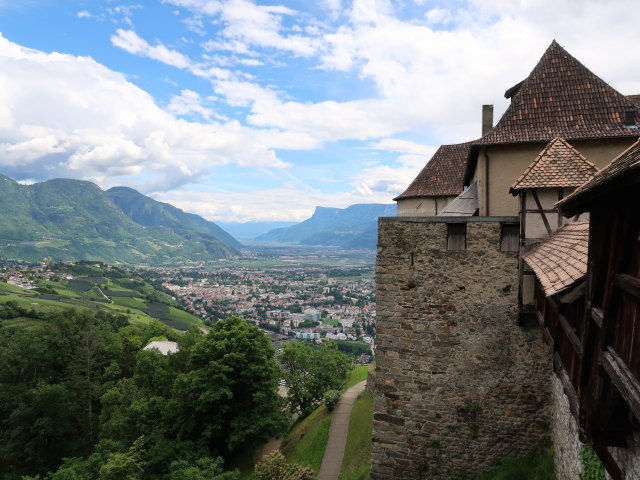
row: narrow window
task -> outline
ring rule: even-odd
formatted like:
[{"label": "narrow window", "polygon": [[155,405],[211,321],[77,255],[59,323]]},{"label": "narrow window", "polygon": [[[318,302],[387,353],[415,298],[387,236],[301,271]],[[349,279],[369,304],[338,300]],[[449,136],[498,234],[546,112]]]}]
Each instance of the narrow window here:
[{"label": "narrow window", "polygon": [[501,224],[501,233],[500,250],[506,252],[519,252],[519,224],[508,224],[504,223],[506,224]]},{"label": "narrow window", "polygon": [[447,223],[447,251],[466,251],[466,223]]}]

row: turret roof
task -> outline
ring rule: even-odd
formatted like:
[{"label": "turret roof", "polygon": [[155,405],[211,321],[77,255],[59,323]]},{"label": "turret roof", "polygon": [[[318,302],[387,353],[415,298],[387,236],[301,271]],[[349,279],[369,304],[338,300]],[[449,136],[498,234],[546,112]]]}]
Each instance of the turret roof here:
[{"label": "turret roof", "polygon": [[598,168],[564,140],[560,138],[556,138],[549,143],[510,188],[510,193],[514,195],[518,194],[520,190],[534,188],[578,187],[592,178],[598,172]]},{"label": "turret roof", "polygon": [[528,77],[521,83],[509,89],[505,95],[512,98],[511,103],[495,127],[474,144],[483,145],[524,142],[548,141],[553,138],[560,137],[570,140],[612,137],[640,136],[639,119],[635,119],[631,128],[623,124],[625,111],[635,107],[635,96],[625,97],[593,73],[564,49],[554,40]]}]

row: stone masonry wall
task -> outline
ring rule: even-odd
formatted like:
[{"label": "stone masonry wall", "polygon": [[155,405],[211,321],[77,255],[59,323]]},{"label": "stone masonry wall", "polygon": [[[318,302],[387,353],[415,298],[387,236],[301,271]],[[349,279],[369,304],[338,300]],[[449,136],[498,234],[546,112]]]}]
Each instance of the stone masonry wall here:
[{"label": "stone masonry wall", "polygon": [[579,458],[579,453],[583,445],[578,436],[578,427],[575,419],[570,412],[569,401],[563,390],[562,383],[554,373],[550,373],[550,379],[552,390],[552,437],[554,449],[554,459],[556,476],[557,480],[578,480],[581,469],[581,464]]},{"label": "stone masonry wall", "polygon": [[374,381],[374,423],[371,478],[375,480],[428,478],[437,479],[464,478],[490,467],[493,459],[527,454],[549,433],[550,389],[550,361],[538,327],[527,328],[516,325],[517,259],[516,254],[499,252],[500,226],[497,221],[483,221],[476,218],[467,224],[467,251],[453,252],[446,251],[447,229],[441,219],[387,218],[380,220],[376,274],[377,284],[377,366]]}]

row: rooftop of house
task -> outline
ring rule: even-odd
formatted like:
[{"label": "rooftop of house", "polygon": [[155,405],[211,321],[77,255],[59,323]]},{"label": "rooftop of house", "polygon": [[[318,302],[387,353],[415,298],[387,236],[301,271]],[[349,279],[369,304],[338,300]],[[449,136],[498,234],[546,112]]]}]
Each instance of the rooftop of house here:
[{"label": "rooftop of house", "polygon": [[630,101],[636,105],[640,107],[640,94],[635,94],[637,95],[627,95],[626,98]]},{"label": "rooftop of house", "polygon": [[621,192],[630,188],[636,188],[640,180],[640,139],[619,155],[608,165],[599,172],[590,180],[579,187],[571,194],[557,204],[562,210],[563,215],[570,216],[589,209],[589,204],[600,199],[611,192]]},{"label": "rooftop of house", "polygon": [[545,240],[534,247],[528,252],[523,255],[523,259],[535,273],[543,288],[546,296],[550,296],[560,292],[585,276],[587,271],[587,264],[589,229],[589,221],[581,221],[567,224]]},{"label": "rooftop of house", "polygon": [[560,138],[556,138],[549,143],[510,188],[510,193],[516,195],[523,189],[542,188],[578,187],[592,178],[598,172],[598,168],[564,140]]},{"label": "rooftop of house", "polygon": [[471,142],[441,146],[404,192],[393,200],[397,200],[418,197],[445,196],[456,196],[463,191],[463,178],[465,165],[469,152]]},{"label": "rooftop of house", "polygon": [[640,116],[636,113],[640,106],[640,95],[623,96],[572,56],[554,40],[526,79],[507,90],[504,96],[511,99],[511,103],[496,125],[485,135],[473,143],[465,173],[464,183],[469,184],[475,168],[475,154],[481,146],[533,142],[547,142],[557,137],[569,140],[635,137],[640,137]]},{"label": "rooftop of house", "polygon": [[170,353],[175,353],[179,351],[179,347],[177,343],[172,341],[157,341],[159,340],[151,342],[142,349],[145,350],[150,350],[154,349],[159,351],[161,354],[166,356]]},{"label": "rooftop of house", "polygon": [[625,113],[636,107],[634,101],[618,92],[591,71],[571,55],[554,40],[530,74],[524,81],[508,90],[505,95],[511,99],[511,103],[495,127],[475,143],[481,145],[526,142],[548,141],[553,138],[560,137],[568,140],[636,136],[640,134],[637,129],[640,125],[638,118],[634,117],[630,125],[625,125]]}]

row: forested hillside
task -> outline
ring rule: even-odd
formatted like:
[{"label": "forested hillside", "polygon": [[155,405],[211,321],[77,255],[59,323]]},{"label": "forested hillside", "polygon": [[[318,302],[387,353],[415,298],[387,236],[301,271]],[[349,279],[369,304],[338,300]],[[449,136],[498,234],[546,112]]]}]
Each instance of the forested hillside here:
[{"label": "forested hillside", "polygon": [[117,189],[108,194],[91,182],[68,179],[56,179],[30,185],[22,185],[0,174],[0,257],[28,262],[41,261],[67,261],[88,260],[114,263],[163,264],[190,261],[204,261],[237,255],[240,244],[232,237],[214,224],[196,215],[189,214],[167,204],[163,204],[130,189]]}]

